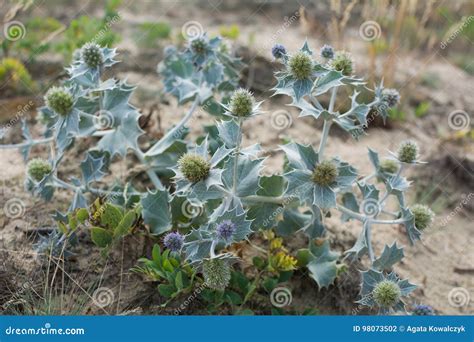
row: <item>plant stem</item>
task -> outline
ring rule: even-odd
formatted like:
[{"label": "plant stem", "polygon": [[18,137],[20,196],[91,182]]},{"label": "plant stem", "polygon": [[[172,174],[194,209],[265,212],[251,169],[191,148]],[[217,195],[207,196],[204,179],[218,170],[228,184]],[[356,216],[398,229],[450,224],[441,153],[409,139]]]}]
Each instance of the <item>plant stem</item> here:
[{"label": "plant stem", "polygon": [[330,128],[332,124],[332,121],[330,120],[325,120],[324,122],[322,135],[318,151],[318,155],[320,160],[322,160],[324,152],[325,147],[327,140]]},{"label": "plant stem", "polygon": [[[147,169],[146,172],[151,181],[155,187],[155,188],[159,190],[163,190],[165,189],[160,180],[154,171],[150,169]],[[147,165],[148,165],[148,162],[146,161],[144,153],[140,150],[133,150],[135,154],[142,164]]]},{"label": "plant stem", "polygon": [[240,151],[242,139],[242,130],[243,120],[239,118],[239,134],[238,138],[237,145],[235,148],[235,157],[233,171],[233,181],[232,192],[235,194],[237,186],[237,174]]}]

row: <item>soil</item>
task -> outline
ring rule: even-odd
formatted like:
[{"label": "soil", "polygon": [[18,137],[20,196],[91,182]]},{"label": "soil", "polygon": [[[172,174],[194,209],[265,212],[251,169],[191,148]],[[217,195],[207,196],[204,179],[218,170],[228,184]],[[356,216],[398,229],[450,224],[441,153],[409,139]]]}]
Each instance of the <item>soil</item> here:
[{"label": "soil", "polygon": [[[474,314],[474,300],[467,300],[467,305],[457,306],[451,299],[456,288],[464,288],[471,296],[474,292],[473,175],[474,148],[472,142],[464,143],[452,138],[453,132],[448,125],[447,115],[454,110],[474,107],[473,78],[440,56],[436,56],[428,63],[414,52],[399,57],[396,83],[406,95],[410,94],[413,107],[426,100],[431,104],[428,113],[421,118],[392,123],[391,128],[371,127],[367,136],[356,142],[341,130],[333,129],[325,154],[337,156],[355,166],[362,175],[370,173],[371,169],[367,154],[367,146],[386,156],[388,150],[394,151],[402,139],[416,139],[422,147],[422,159],[429,163],[407,170],[408,177],[422,185],[418,192],[411,191],[409,196],[412,201],[440,204],[435,209],[437,216],[436,222],[424,235],[423,242],[411,247],[401,227],[385,225],[375,227],[373,240],[376,254],[380,254],[384,245],[396,241],[405,247],[405,259],[395,267],[400,276],[420,285],[409,304],[423,303],[433,306],[440,315]],[[272,60],[269,50],[276,39],[290,50],[296,50],[307,37],[311,46],[320,46],[325,42],[306,34],[297,21],[276,38],[274,33],[281,27],[281,20],[261,13],[250,16],[242,12],[223,12],[218,16],[210,16],[204,9],[198,10],[185,6],[179,9],[171,6],[158,15],[148,2],[122,10],[123,21],[117,29],[125,34],[118,47],[123,63],[117,66],[118,77],[138,86],[134,101],[144,114],[151,113],[151,126],[146,128],[155,138],[179,120],[185,110],[172,100],[167,103],[161,102],[157,92],[162,86],[154,67],[161,58],[161,53],[152,54],[138,50],[129,33],[130,27],[144,21],[161,20],[168,21],[176,32],[187,19],[197,20],[212,33],[217,33],[220,25],[238,22],[241,33],[236,45],[245,46],[237,50],[250,65],[243,73],[242,84],[253,89],[258,97],[267,98],[266,90],[272,86],[272,72],[278,67]],[[59,273],[63,279],[66,300],[61,312],[68,313],[81,304],[80,312],[91,314],[173,314],[173,304],[167,309],[160,307],[164,300],[157,294],[156,286],[130,271],[137,259],[150,253],[152,243],[144,231],[127,239],[104,261],[86,233],[79,234],[71,255]],[[29,288],[41,293],[52,278],[47,267],[59,263],[37,253],[31,248],[38,239],[38,228],[47,229],[54,225],[50,213],[67,208],[72,193],[58,190],[49,204],[33,198],[23,190],[24,164],[21,153],[11,150],[0,150],[2,188],[0,194],[0,206],[14,197],[23,201],[27,212],[17,220],[0,215],[0,307],[12,299],[7,293],[17,293],[28,280],[34,282]],[[312,118],[298,118],[295,109],[286,106],[289,98],[273,97],[263,104],[264,113],[245,125],[244,145],[259,142],[268,153],[264,173],[282,172],[283,154],[277,148],[283,138],[290,137],[300,143],[318,145],[322,129]],[[364,266],[360,264],[352,266],[336,285],[318,292],[315,284],[303,272],[296,283],[292,283],[294,308],[310,303],[323,314],[364,314],[353,302],[357,295],[359,282],[357,269]],[[327,219],[330,243],[340,251],[351,247],[361,228],[359,224],[352,222],[341,224],[337,217]],[[114,292],[114,304],[103,308],[93,304],[91,288],[108,287]],[[356,60],[364,61],[364,44],[350,29],[345,48],[351,51]],[[77,157],[90,141],[83,141],[70,152],[63,174],[71,175],[77,172]],[[426,73],[436,74],[441,85],[435,89],[410,81]],[[202,134],[202,125],[212,123],[212,117],[203,116],[191,125],[191,137]],[[283,130],[276,128],[271,115],[282,110],[286,110],[288,123]],[[114,178],[126,176],[130,162],[120,161],[113,165]],[[18,125],[8,131],[4,143],[19,142],[19,129]],[[187,308],[187,314],[201,314],[205,304],[195,301]],[[268,48],[262,49],[262,44],[248,44],[253,35],[256,42],[268,42]],[[367,71],[363,61],[357,68],[362,75]],[[36,147],[31,155],[45,154],[45,150]],[[34,124],[34,116],[31,112],[28,120]],[[294,12],[284,7],[287,16]],[[262,308],[261,304],[255,302],[255,308]]]}]

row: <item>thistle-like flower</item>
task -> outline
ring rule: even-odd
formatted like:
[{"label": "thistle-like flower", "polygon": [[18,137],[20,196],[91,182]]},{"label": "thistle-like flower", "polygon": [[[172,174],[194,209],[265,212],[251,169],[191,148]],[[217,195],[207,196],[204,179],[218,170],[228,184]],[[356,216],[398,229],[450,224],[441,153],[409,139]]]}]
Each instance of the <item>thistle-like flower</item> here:
[{"label": "thistle-like flower", "polygon": [[186,153],[179,159],[178,163],[179,169],[182,173],[186,179],[193,183],[198,182],[207,178],[210,172],[211,165],[206,159],[198,155],[191,153]]},{"label": "thistle-like flower", "polygon": [[312,75],[313,71],[313,62],[309,54],[308,54],[303,51],[300,51],[295,54],[289,58],[288,65],[289,71],[291,75],[295,78],[299,80],[308,79]]},{"label": "thistle-like flower", "polygon": [[398,153],[398,160],[405,163],[415,163],[418,157],[418,147],[416,143],[411,141],[404,141],[406,142],[402,142],[399,148]]},{"label": "thistle-like flower", "polygon": [[400,300],[401,294],[401,290],[399,286],[396,282],[389,280],[383,280],[376,285],[372,291],[372,295],[374,300],[380,307],[385,308],[389,308],[395,306]]},{"label": "thistle-like flower", "polygon": [[334,58],[334,50],[332,46],[326,44],[321,48],[320,53],[321,57],[328,59],[330,59]]},{"label": "thistle-like flower", "polygon": [[191,50],[196,54],[198,55],[202,55],[205,54],[208,48],[208,44],[207,42],[204,38],[200,37],[195,37],[197,38],[192,39],[190,43]]},{"label": "thistle-like flower", "polygon": [[343,51],[338,51],[335,55],[333,59],[331,60],[331,64],[332,68],[336,70],[341,72],[343,75],[348,76],[352,74],[353,72],[354,67],[354,63],[350,53]]},{"label": "thistle-like flower", "polygon": [[433,221],[435,217],[435,214],[428,206],[420,204],[415,204],[410,208],[414,216],[415,220],[415,227],[420,230],[423,230],[430,226]]},{"label": "thistle-like flower", "polygon": [[73,107],[74,103],[74,99],[72,94],[67,88],[63,87],[51,87],[46,94],[44,98],[46,105],[55,112],[60,115],[64,116],[68,115],[71,111]]},{"label": "thistle-like flower", "polygon": [[412,310],[412,314],[418,316],[428,316],[435,315],[434,309],[430,306],[429,305],[425,305],[419,304],[420,305],[416,305]]},{"label": "thistle-like flower", "polygon": [[400,100],[400,96],[399,92],[395,89],[388,88],[382,90],[382,95],[381,99],[391,108],[396,106],[399,102]]},{"label": "thistle-like flower", "polygon": [[229,264],[227,260],[216,258],[208,259],[203,261],[203,274],[205,283],[209,288],[223,291],[228,285],[230,281],[231,275],[231,269]]},{"label": "thistle-like flower", "polygon": [[272,48],[272,54],[274,58],[279,59],[283,57],[287,54],[286,48],[283,45],[279,44],[275,44]]},{"label": "thistle-like flower", "polygon": [[164,238],[163,242],[166,248],[167,248],[173,252],[178,252],[182,249],[184,242],[184,238],[180,233],[176,232],[169,232]]},{"label": "thistle-like flower", "polygon": [[313,182],[321,186],[328,186],[336,181],[338,175],[338,171],[337,167],[334,162],[327,160],[317,164],[312,174],[312,178]]},{"label": "thistle-like flower", "polygon": [[225,220],[217,225],[216,230],[217,237],[222,240],[226,241],[230,240],[235,233],[236,231],[236,226],[233,222],[229,220]]},{"label": "thistle-like flower", "polygon": [[29,177],[38,182],[39,182],[47,175],[52,172],[52,167],[50,163],[47,161],[43,159],[39,158],[35,158],[35,159],[30,160],[27,165],[27,173]]},{"label": "thistle-like flower", "polygon": [[241,117],[247,117],[251,115],[254,109],[255,100],[251,92],[246,89],[241,89],[237,90],[233,93],[229,103],[229,109],[230,113],[236,116]]},{"label": "thistle-like flower", "polygon": [[99,45],[95,43],[86,43],[81,49],[81,57],[84,63],[91,68],[95,68],[101,65],[104,61],[104,55]]},{"label": "thistle-like flower", "polygon": [[395,160],[391,159],[383,159],[380,163],[380,171],[386,173],[393,174],[397,172],[399,168],[399,165]]}]

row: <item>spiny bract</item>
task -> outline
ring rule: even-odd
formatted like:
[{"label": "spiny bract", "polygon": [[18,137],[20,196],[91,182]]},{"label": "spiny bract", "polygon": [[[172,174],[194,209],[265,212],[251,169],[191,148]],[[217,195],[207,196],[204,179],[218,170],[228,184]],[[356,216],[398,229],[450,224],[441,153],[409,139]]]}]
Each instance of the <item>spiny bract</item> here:
[{"label": "spiny bract", "polygon": [[185,177],[191,182],[195,183],[205,179],[208,177],[210,170],[210,166],[209,162],[202,157],[198,155],[190,153],[187,153],[181,157],[178,162],[179,168]]},{"label": "spiny bract", "polygon": [[44,99],[47,107],[48,107],[58,114],[65,116],[70,113],[72,109],[74,104],[74,100],[73,96],[69,91],[69,90],[64,87],[51,87],[46,94]]},{"label": "spiny bract", "polygon": [[35,158],[35,159],[30,160],[27,165],[27,172],[30,177],[34,180],[38,182],[42,180],[47,174],[51,173],[52,169],[52,168],[51,164],[47,161],[43,159],[39,158]]},{"label": "spiny bract", "polygon": [[401,296],[401,292],[400,288],[397,283],[388,280],[384,280],[377,284],[373,290],[372,293],[373,298],[380,307],[387,308],[391,307],[395,305],[399,302]]},{"label": "spiny bract", "polygon": [[316,166],[313,172],[312,177],[313,182],[321,186],[326,186],[331,184],[337,179],[338,173],[337,167],[334,162],[327,160],[322,162]]}]

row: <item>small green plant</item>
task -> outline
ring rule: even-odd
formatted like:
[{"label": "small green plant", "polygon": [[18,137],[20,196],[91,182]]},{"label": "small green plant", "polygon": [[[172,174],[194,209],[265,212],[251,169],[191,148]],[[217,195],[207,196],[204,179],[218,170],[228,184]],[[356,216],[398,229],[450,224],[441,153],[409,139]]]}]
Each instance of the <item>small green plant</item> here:
[{"label": "small green plant", "polygon": [[219,31],[220,35],[225,38],[227,38],[234,41],[237,40],[240,35],[240,30],[238,25],[234,24],[233,25],[227,26],[220,26]]},{"label": "small green plant", "polygon": [[30,93],[36,89],[35,84],[32,79],[30,74],[21,61],[17,59],[13,58],[3,58],[0,62],[0,86],[6,94],[11,95],[25,94]]},{"label": "small green plant", "polygon": [[171,28],[169,24],[162,22],[146,22],[139,25],[137,29],[136,38],[138,42],[139,46],[155,48],[158,46],[161,40],[165,40],[170,38],[171,32]]}]

